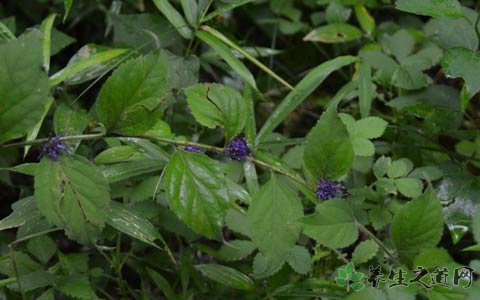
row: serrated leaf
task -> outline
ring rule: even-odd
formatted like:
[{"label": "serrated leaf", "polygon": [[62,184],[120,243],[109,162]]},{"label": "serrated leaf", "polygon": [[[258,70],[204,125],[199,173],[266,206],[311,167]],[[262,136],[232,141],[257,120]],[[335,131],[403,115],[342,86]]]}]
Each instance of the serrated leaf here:
[{"label": "serrated leaf", "polygon": [[276,261],[277,262],[270,261],[260,252],[258,252],[253,261],[253,276],[255,276],[255,278],[263,278],[271,276],[275,274],[280,271],[283,266],[285,262],[283,261],[280,262]]},{"label": "serrated leaf", "polygon": [[93,299],[95,294],[93,290],[87,275],[80,274],[75,273],[66,276],[55,284],[57,289],[64,294],[74,298],[81,299]]},{"label": "serrated leaf", "polygon": [[413,163],[408,159],[406,158],[402,158],[392,162],[387,171],[387,176],[394,179],[396,178],[403,177],[407,176],[412,170],[414,167]]},{"label": "serrated leaf", "polygon": [[387,225],[392,221],[392,215],[389,211],[388,209],[381,207],[376,207],[372,209],[371,209],[369,213],[369,219],[373,226],[375,230],[379,230],[386,226]]},{"label": "serrated leaf", "polygon": [[37,30],[32,31],[23,35],[19,39],[9,41],[0,45],[0,56],[2,59],[0,62],[0,98],[2,102],[0,112],[0,143],[26,135],[37,123],[41,118],[44,111],[44,107],[48,100],[48,81],[47,74],[42,69],[43,60],[42,51],[42,36],[41,32]]},{"label": "serrated leaf", "polygon": [[55,253],[57,249],[56,244],[50,237],[44,235],[32,239],[28,241],[27,246],[28,251],[33,255],[43,264],[46,265]]},{"label": "serrated leaf", "polygon": [[389,168],[391,164],[391,159],[392,158],[383,156],[379,158],[378,158],[374,165],[373,166],[373,171],[376,178],[378,179],[384,176]]},{"label": "serrated leaf", "polygon": [[[480,55],[475,51],[464,48],[455,48],[447,50],[441,62],[444,71],[447,77],[454,77],[452,78],[460,77],[464,79],[465,83],[465,90],[469,96],[467,100],[474,96],[480,89],[480,85],[477,79],[480,75]],[[469,102],[462,102],[462,109],[465,110]]]},{"label": "serrated leaf", "polygon": [[62,155],[57,163],[45,156],[41,161],[35,176],[35,199],[38,208],[50,223],[64,229],[71,238],[85,244],[94,243],[104,226],[110,201],[109,188],[107,182],[100,171],[88,160],[80,156],[74,155],[68,156]]},{"label": "serrated leaf", "polygon": [[6,229],[18,227],[24,224],[29,220],[41,217],[40,213],[38,211],[35,201],[34,197],[28,197],[19,200],[12,205],[13,212],[11,214],[0,221],[0,231]]},{"label": "serrated leaf", "polygon": [[[55,277],[52,273],[45,271],[38,271],[32,272],[21,276],[20,281],[23,292],[29,292],[39,288],[46,287],[52,285],[54,282]],[[17,282],[14,282],[7,285],[8,288],[17,291],[19,291]]]},{"label": "serrated leaf", "polygon": [[407,197],[408,197],[412,198],[420,196],[422,193],[423,188],[423,184],[421,180],[416,178],[398,178],[396,179],[395,180],[395,185],[400,193]]},{"label": "serrated leaf", "polygon": [[437,198],[432,190],[429,190],[421,196],[404,205],[395,215],[393,221],[391,229],[391,233],[393,241],[402,259],[406,261],[412,261],[415,255],[419,253],[422,249],[435,247],[440,240],[443,230],[443,221],[442,208],[440,202]]},{"label": "serrated leaf", "polygon": [[107,80],[100,91],[96,107],[96,111],[101,122],[106,126],[107,130],[125,134],[136,134],[143,133],[153,127],[158,119],[162,116],[165,105],[165,97],[167,96],[169,64],[168,56],[166,51],[152,53],[146,56],[130,60],[122,65],[116,70],[112,74]]},{"label": "serrated leaf", "polygon": [[350,127],[348,127],[352,134],[356,137],[371,139],[378,138],[383,135],[384,132],[387,127],[388,123],[384,120],[378,117],[369,117],[358,120]]},{"label": "serrated leaf", "polygon": [[378,244],[371,240],[366,240],[357,245],[353,253],[352,254],[352,260],[355,264],[359,264],[367,262],[376,255],[379,249],[379,248]]},{"label": "serrated leaf", "polygon": [[237,289],[244,290],[252,290],[255,286],[254,282],[246,275],[240,272],[235,269],[229,267],[216,264],[204,264],[202,265],[197,265],[194,267],[203,274],[209,278],[223,285]]},{"label": "serrated leaf", "polygon": [[399,0],[395,3],[397,9],[403,11],[412,13],[420,15],[428,16],[440,18],[444,17],[449,18],[458,18],[463,16],[460,3],[456,0]]},{"label": "serrated leaf", "polygon": [[250,230],[248,224],[248,219],[246,214],[232,208],[231,208],[227,210],[225,218],[225,222],[227,227],[234,232],[242,234],[248,237],[252,236],[251,235]]},{"label": "serrated leaf", "polygon": [[87,112],[83,110],[76,111],[72,109],[64,104],[60,104],[55,111],[53,120],[55,132],[58,135],[72,135],[81,134],[84,130],[88,124],[89,118]]},{"label": "serrated leaf", "polygon": [[245,125],[247,116],[247,108],[245,100],[239,92],[231,88],[221,84],[198,84],[185,90],[186,99],[194,117],[199,123],[209,128],[221,127],[225,129],[226,134],[229,138],[233,137],[242,131]]},{"label": "serrated leaf", "polygon": [[294,271],[301,274],[305,274],[310,270],[312,262],[311,256],[307,249],[303,246],[295,245],[292,249],[286,260],[289,265],[291,266]]},{"label": "serrated leaf", "polygon": [[353,163],[354,154],[348,131],[338,116],[334,108],[328,108],[322,115],[319,121],[307,136],[305,144],[304,157],[305,164],[313,175],[318,178],[329,179],[335,179],[347,173]]},{"label": "serrated leaf", "polygon": [[225,179],[223,166],[218,162],[202,154],[191,153],[180,150],[176,152],[166,167],[163,181],[165,184],[165,188],[167,199],[171,208],[182,221],[196,232],[204,235],[210,238],[217,238],[220,230],[223,224],[226,211],[230,204],[230,200]]},{"label": "serrated leaf", "polygon": [[285,261],[296,241],[300,232],[300,229],[297,222],[303,215],[303,207],[300,200],[296,194],[285,185],[282,184],[274,177],[266,184],[254,195],[247,214],[249,228],[252,240],[267,259],[274,264]]},{"label": "serrated leaf", "polygon": [[349,246],[357,240],[358,236],[358,229],[353,215],[348,205],[341,200],[332,200],[319,204],[315,214],[305,217],[302,222],[304,225],[304,234],[314,239],[321,244],[331,248],[341,248]]}]

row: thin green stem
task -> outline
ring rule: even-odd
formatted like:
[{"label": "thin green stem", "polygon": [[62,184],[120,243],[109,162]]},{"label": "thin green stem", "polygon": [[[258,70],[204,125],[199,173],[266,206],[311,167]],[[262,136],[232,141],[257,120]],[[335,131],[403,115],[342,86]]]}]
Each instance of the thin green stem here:
[{"label": "thin green stem", "polygon": [[17,279],[17,285],[21,295],[22,299],[23,300],[25,300],[26,299],[25,294],[22,287],[21,280],[16,262],[15,254],[13,248],[14,247],[10,247],[10,254],[14,271],[15,275]]},{"label": "thin green stem", "polygon": [[292,174],[286,171],[267,163],[263,161],[257,159],[253,157],[251,157],[247,159],[260,166],[270,169],[275,172],[279,173],[288,177],[304,186],[309,190],[314,192],[310,186],[303,180]]},{"label": "thin green stem", "polygon": [[120,232],[117,236],[116,250],[115,253],[114,262],[115,270],[117,277],[117,281],[122,299],[128,299],[127,294],[126,288],[123,280],[122,273],[121,251],[121,239],[122,235]]},{"label": "thin green stem", "polygon": [[360,231],[369,236],[369,238],[373,240],[374,242],[378,244],[378,245],[390,258],[390,259],[398,265],[400,265],[400,263],[397,258],[386,246],[382,241],[375,236],[376,235],[364,226],[364,225],[357,222],[357,225]]}]

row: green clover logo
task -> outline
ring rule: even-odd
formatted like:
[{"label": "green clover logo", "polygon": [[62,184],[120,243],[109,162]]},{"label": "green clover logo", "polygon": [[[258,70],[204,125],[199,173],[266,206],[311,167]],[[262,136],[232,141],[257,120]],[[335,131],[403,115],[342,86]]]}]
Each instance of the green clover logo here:
[{"label": "green clover logo", "polygon": [[339,268],[338,271],[338,277],[335,278],[335,281],[338,286],[346,286],[348,290],[349,289],[351,288],[355,291],[360,291],[366,286],[360,281],[364,276],[364,274],[360,272],[355,272],[354,265],[351,261],[343,268]]}]

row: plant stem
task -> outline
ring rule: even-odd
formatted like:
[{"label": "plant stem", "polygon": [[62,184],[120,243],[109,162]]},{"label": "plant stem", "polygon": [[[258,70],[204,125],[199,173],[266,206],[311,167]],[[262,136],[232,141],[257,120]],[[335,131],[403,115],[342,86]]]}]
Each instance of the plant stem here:
[{"label": "plant stem", "polygon": [[[218,153],[224,153],[226,149],[204,144],[185,141],[180,141],[164,138],[141,135],[130,135],[126,136],[117,134],[107,135],[103,133],[80,135],[66,136],[60,137],[60,141],[70,141],[93,140],[112,137],[119,138],[123,140],[134,139],[142,139],[159,142],[185,147],[190,146],[196,147],[208,151]],[[286,171],[251,156],[248,160],[258,165],[272,170],[273,171],[284,175],[304,186],[309,190],[315,192],[304,180]],[[28,145],[33,145],[42,144],[48,141],[48,138],[43,138],[25,142],[19,142],[0,145],[0,148],[5,148],[22,147]]]},{"label": "plant stem", "polygon": [[122,273],[122,265],[120,257],[121,255],[121,233],[119,233],[117,237],[116,251],[115,254],[114,260],[113,260],[115,264],[115,270],[117,274],[117,280],[120,291],[120,292],[122,299],[128,299],[126,289],[123,280]]},{"label": "plant stem", "polygon": [[357,222],[357,225],[360,230],[361,231],[370,237],[374,242],[378,244],[378,245],[390,258],[390,259],[398,265],[400,265],[400,263],[397,258],[386,246],[382,241],[375,236],[376,235],[364,226],[364,225]]},{"label": "plant stem", "polygon": [[253,157],[251,157],[247,159],[260,166],[265,167],[272,170],[273,171],[279,173],[288,177],[304,186],[311,191],[315,192],[306,182],[292,174],[286,171],[276,167],[263,161],[257,159]]}]

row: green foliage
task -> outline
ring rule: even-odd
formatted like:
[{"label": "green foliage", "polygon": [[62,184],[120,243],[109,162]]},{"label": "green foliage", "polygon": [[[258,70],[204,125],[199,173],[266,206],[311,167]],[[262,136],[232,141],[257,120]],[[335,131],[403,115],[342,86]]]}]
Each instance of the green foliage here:
[{"label": "green foliage", "polygon": [[211,159],[205,155],[178,151],[170,160],[165,169],[164,179],[165,189],[168,201],[171,208],[177,215],[183,221],[196,232],[211,238],[217,238],[223,222],[230,200],[224,175],[224,169],[221,163]]},{"label": "green foliage", "polygon": [[[480,199],[479,69],[480,7],[475,1],[439,0],[354,1],[296,0],[255,0],[51,1],[3,1],[0,7],[0,193],[3,205],[0,227],[0,299],[359,299],[479,299]],[[455,281],[455,269],[470,267],[475,276]],[[420,270],[428,271],[420,283],[411,281]],[[442,285],[438,284],[443,269],[449,272]],[[378,286],[371,277],[376,270],[380,271]]]}]

